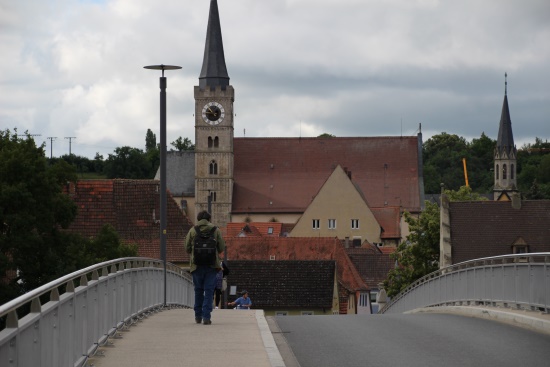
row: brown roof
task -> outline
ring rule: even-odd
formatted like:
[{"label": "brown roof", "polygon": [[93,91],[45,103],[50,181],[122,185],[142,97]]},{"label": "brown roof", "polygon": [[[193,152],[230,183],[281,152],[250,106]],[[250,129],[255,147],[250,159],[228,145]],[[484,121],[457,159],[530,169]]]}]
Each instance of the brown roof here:
[{"label": "brown roof", "polygon": [[353,292],[367,289],[366,285],[350,260],[341,242],[336,238],[272,237],[227,237],[226,242],[228,260],[269,260],[273,258],[276,260],[335,260],[337,263],[337,270],[339,282],[348,290]]},{"label": "brown roof", "polygon": [[351,248],[346,250],[347,254],[355,266],[362,278],[370,289],[378,288],[378,284],[383,282],[386,279],[389,272],[395,265],[395,261],[390,258],[389,254],[386,254],[378,252],[374,252],[367,248]]},{"label": "brown roof", "polygon": [[360,189],[365,196],[370,207],[401,206],[412,212],[420,212],[421,200],[419,177],[418,137],[362,137],[328,138],[234,138],[234,172],[233,213],[290,212],[303,213],[337,165],[342,166],[351,176],[353,181]]},{"label": "brown roof", "polygon": [[[227,262],[230,269],[228,277],[228,287],[235,285],[238,293],[244,290],[248,292],[254,308],[262,308],[266,309],[273,308],[325,308],[330,312],[334,289],[335,261],[319,260],[291,260],[281,261],[259,260],[235,260]],[[239,296],[231,296],[229,301],[233,300]]]},{"label": "brown roof", "polygon": [[473,259],[508,254],[512,254],[512,244],[521,237],[529,247],[529,252],[550,252],[550,200],[533,200],[531,201],[521,201],[521,209],[513,209],[512,202],[501,201],[450,202],[450,222],[451,230],[452,262],[457,263]]},{"label": "brown roof", "polygon": [[[160,258],[160,207],[159,182],[154,180],[79,180],[74,188],[69,189],[70,195],[78,206],[78,213],[76,219],[68,229],[86,236],[95,236],[103,225],[112,224],[124,242],[139,244],[139,256],[155,258]],[[192,225],[168,192],[167,197],[167,261],[174,262],[183,262],[190,260],[184,248],[185,237]]]},{"label": "brown roof", "polygon": [[401,238],[400,223],[400,207],[386,207],[384,208],[370,208],[373,214],[383,230],[380,237],[383,239],[397,238]]}]

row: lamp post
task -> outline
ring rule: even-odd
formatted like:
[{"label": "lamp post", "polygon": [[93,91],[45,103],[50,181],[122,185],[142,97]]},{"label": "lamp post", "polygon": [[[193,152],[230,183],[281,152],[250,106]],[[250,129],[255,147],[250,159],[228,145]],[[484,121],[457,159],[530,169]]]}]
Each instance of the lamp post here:
[{"label": "lamp post", "polygon": [[161,256],[164,266],[164,306],[167,305],[167,280],[166,239],[167,216],[166,179],[166,94],[167,80],[164,76],[164,70],[172,70],[181,69],[181,66],[162,65],[157,65],[145,66],[146,69],[161,70],[163,75],[159,78],[160,82],[160,236]]}]

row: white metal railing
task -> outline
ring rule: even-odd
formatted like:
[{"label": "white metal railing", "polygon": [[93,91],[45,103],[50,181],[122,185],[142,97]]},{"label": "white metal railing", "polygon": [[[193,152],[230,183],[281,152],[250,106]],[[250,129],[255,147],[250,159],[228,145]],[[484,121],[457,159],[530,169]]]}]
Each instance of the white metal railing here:
[{"label": "white metal railing", "polygon": [[526,254],[508,255],[477,259],[464,262],[447,267],[427,275],[413,283],[391,300],[379,313],[401,313],[419,308],[426,307],[457,305],[489,305],[542,311],[548,313],[550,309],[550,253],[530,253]]},{"label": "white metal railing", "polygon": [[[50,367],[83,366],[89,358],[119,330],[128,326],[152,312],[156,312],[166,307],[192,307],[194,300],[194,293],[190,273],[172,264],[166,265],[166,306],[164,302],[164,263],[160,260],[144,258],[123,258],[98,264],[62,277],[0,306],[0,316],[6,324],[0,332],[0,366],[46,366]],[[27,313],[21,317],[21,313]]]}]

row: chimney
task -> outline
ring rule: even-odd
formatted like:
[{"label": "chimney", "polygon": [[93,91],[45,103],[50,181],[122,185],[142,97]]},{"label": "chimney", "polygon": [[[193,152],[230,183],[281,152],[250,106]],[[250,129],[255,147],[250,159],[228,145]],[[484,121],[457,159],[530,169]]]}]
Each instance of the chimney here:
[{"label": "chimney", "polygon": [[514,192],[514,193],[511,194],[511,198],[512,208],[517,210],[521,209],[521,197],[519,193]]}]

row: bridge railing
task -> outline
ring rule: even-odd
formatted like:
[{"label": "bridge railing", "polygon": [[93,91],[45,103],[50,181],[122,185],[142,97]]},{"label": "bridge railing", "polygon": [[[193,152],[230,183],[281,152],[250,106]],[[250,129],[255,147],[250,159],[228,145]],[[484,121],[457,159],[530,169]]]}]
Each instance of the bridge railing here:
[{"label": "bridge railing", "polygon": [[[123,258],[98,264],[62,277],[0,306],[0,316],[6,324],[0,332],[0,366],[50,366],[54,367],[81,366],[103,345],[120,330],[165,307],[164,302],[164,263],[159,260],[144,258]],[[193,307],[194,295],[191,276],[188,272],[172,264],[166,264],[166,307]]]},{"label": "bridge railing", "polygon": [[429,274],[413,283],[395,297],[378,312],[380,313],[401,313],[423,307],[458,305],[488,305],[521,309],[538,310],[548,313],[550,309],[550,253],[531,253],[527,254],[508,255],[476,259],[456,264]]}]

